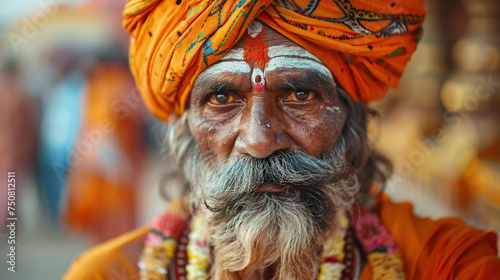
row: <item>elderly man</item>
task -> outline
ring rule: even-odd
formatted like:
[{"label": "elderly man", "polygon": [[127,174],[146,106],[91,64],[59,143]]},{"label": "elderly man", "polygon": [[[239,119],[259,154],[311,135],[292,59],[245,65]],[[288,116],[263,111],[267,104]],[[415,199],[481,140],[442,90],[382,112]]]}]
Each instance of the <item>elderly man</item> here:
[{"label": "elderly man", "polygon": [[410,204],[393,204],[379,192],[390,172],[390,162],[372,151],[368,144],[366,133],[367,118],[373,113],[365,103],[382,97],[388,85],[396,85],[402,70],[414,50],[419,27],[425,12],[421,4],[414,1],[268,1],[246,0],[236,1],[128,0],[125,12],[127,30],[131,33],[131,68],[147,105],[156,116],[168,121],[174,111],[180,118],[172,118],[167,138],[172,157],[184,171],[190,190],[185,200],[172,201],[167,211],[154,219],[150,227],[131,232],[98,247],[78,258],[66,276],[67,279],[223,279],[490,279],[500,276],[500,261],[497,257],[496,235],[468,227],[456,218],[433,221],[412,216]]}]

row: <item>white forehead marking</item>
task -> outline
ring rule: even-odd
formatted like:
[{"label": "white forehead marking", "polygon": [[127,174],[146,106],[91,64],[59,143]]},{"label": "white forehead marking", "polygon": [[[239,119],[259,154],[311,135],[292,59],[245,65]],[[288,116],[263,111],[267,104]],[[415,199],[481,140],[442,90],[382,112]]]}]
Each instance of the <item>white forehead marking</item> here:
[{"label": "white forehead marking", "polygon": [[[300,57],[307,58],[314,60],[320,63],[323,63],[318,58],[306,50],[298,46],[272,46],[268,48],[268,54],[269,58],[273,58],[279,56],[283,56],[283,55]],[[239,48],[237,49],[233,49],[229,50],[227,54],[225,54],[221,61],[226,60],[244,60],[244,48]]]},{"label": "white forehead marking", "polygon": [[338,113],[341,113],[341,111],[339,107],[335,106],[326,106],[326,108],[327,110],[335,113],[336,110]]},{"label": "white forehead marking", "polygon": [[272,46],[268,48],[268,55],[271,59],[278,56],[294,56],[312,59],[322,64],[321,60],[320,60],[315,56],[314,55],[303,48],[298,46]]},{"label": "white forehead marking", "polygon": [[220,62],[212,65],[207,68],[203,71],[203,73],[208,74],[216,74],[220,73],[227,72],[238,74],[245,73],[250,73],[251,69],[249,65],[244,61],[222,61]]},{"label": "white forehead marking", "polygon": [[247,30],[249,35],[253,38],[254,38],[259,34],[261,33],[262,29],[263,28],[261,23],[255,20],[251,22]]},{"label": "white forehead marking", "polygon": [[266,69],[265,72],[270,71],[276,70],[278,68],[290,68],[313,69],[318,71],[333,80],[333,76],[330,70],[315,56],[303,48],[298,46],[274,46],[269,48],[269,54],[270,60]]},{"label": "white forehead marking", "polygon": [[224,72],[229,72],[237,74],[242,73],[248,73],[252,72],[252,82],[255,86],[255,77],[260,73],[263,84],[265,81],[265,73],[269,71],[273,71],[279,68],[286,68],[313,69],[334,80],[331,72],[316,56],[299,46],[272,46],[268,48],[268,55],[270,59],[266,69],[262,69],[263,73],[252,71],[251,66],[244,61],[244,48],[230,49],[218,63],[207,68],[203,73],[212,74],[216,74]]},{"label": "white forehead marking", "polygon": [[[262,90],[265,86],[265,76],[264,72],[260,69],[256,67],[254,67],[252,73],[251,78],[252,84],[254,89],[258,91]],[[260,76],[260,81],[257,82],[256,77]]]},{"label": "white forehead marking", "polygon": [[222,61],[231,59],[235,60],[239,60],[243,61],[244,59],[243,52],[244,54],[244,50],[243,48],[239,48],[237,49],[231,49],[219,60]]},{"label": "white forehead marking", "polygon": [[279,68],[286,68],[313,69],[332,79],[333,81],[333,76],[328,68],[322,64],[318,62],[307,59],[301,58],[280,56],[270,59],[270,60],[266,69],[265,68],[265,73],[270,72],[268,71],[273,71]]}]

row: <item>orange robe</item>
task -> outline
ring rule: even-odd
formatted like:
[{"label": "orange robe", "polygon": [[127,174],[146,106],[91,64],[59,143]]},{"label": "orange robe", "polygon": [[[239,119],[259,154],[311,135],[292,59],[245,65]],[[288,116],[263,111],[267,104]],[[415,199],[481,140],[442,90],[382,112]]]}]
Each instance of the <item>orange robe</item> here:
[{"label": "orange robe", "polygon": [[[427,218],[420,218],[413,215],[411,203],[393,203],[385,196],[380,198],[377,206],[382,222],[391,233],[399,247],[403,258],[405,271],[408,279],[468,279],[500,279],[500,260],[497,255],[496,233],[487,232],[468,226],[458,218],[448,218],[435,221]],[[144,240],[149,228],[144,227],[128,233],[96,247],[76,258],[73,264],[63,279],[72,280],[135,280],[139,280],[137,262],[142,251]],[[365,265],[360,280],[372,280],[372,272],[369,265]]]}]

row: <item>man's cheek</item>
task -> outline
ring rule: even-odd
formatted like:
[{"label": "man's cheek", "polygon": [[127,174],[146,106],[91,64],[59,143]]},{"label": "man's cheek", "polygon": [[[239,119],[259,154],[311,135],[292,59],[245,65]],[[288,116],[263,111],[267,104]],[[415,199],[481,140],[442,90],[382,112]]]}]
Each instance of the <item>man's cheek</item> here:
[{"label": "man's cheek", "polygon": [[320,117],[323,121],[322,127],[323,126],[327,130],[334,134],[340,134],[346,120],[346,113],[347,113],[344,108],[340,106],[336,106],[332,105],[333,106],[326,106],[325,109]]},{"label": "man's cheek", "polygon": [[215,138],[214,136],[213,147],[213,151],[218,161],[225,161],[229,159],[232,155],[236,154],[235,151],[235,134],[233,133],[222,133],[218,135],[217,134]]},{"label": "man's cheek", "polygon": [[196,141],[199,146],[200,150],[205,158],[209,157],[213,157],[213,156],[215,152],[214,148],[211,144],[210,146],[211,141],[210,136],[207,136],[205,135],[198,139],[196,139]]},{"label": "man's cheek", "polygon": [[228,152],[227,136],[220,130],[220,128],[211,127],[209,128],[202,128],[197,131],[195,139],[205,159],[210,163],[215,164],[226,159],[230,152]]},{"label": "man's cheek", "polygon": [[334,118],[324,118],[320,125],[316,126],[313,131],[314,138],[316,143],[315,148],[316,153],[315,156],[331,152],[335,149],[338,140],[340,136],[343,125],[342,121],[342,117],[336,117]]}]

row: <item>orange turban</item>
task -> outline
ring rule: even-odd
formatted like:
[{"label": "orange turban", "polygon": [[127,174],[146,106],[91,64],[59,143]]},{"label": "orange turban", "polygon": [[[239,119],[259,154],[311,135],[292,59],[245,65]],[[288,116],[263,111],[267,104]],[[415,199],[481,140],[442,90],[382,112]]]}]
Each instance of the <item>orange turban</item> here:
[{"label": "orange turban", "polygon": [[133,75],[147,105],[157,117],[167,121],[173,110],[181,116],[189,101],[190,91],[197,76],[208,66],[220,59],[240,38],[253,19],[258,19],[320,58],[333,74],[340,85],[355,99],[367,102],[382,98],[388,86],[397,87],[402,71],[415,49],[425,10],[420,0],[273,0],[128,0],[124,12],[126,30],[131,33],[130,64]]}]

